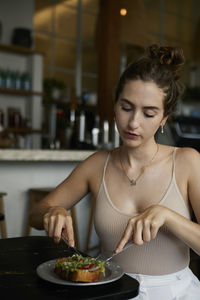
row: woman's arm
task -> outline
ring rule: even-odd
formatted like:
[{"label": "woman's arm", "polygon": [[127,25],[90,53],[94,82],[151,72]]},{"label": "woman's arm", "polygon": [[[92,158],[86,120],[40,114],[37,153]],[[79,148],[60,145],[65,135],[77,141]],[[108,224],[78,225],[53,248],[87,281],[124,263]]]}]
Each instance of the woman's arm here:
[{"label": "woman's arm", "polygon": [[100,167],[103,161],[102,157],[104,157],[103,153],[99,152],[94,154],[79,164],[65,180],[59,185],[48,195],[33,208],[30,214],[30,225],[38,229],[45,229],[47,233],[50,237],[53,237],[56,242],[59,242],[61,238],[61,234],[67,237],[69,242],[70,246],[74,246],[74,237],[72,224],[72,220],[70,214],[68,210],[86,195],[93,188],[91,188],[98,179],[98,175],[100,172]]},{"label": "woman's arm", "polygon": [[[148,242],[152,239],[156,237],[157,233],[161,226],[165,225],[172,233],[182,240],[191,248],[198,254],[200,255],[200,225],[193,222],[184,217],[172,210],[164,206],[158,205],[153,205],[145,210],[143,213],[137,216],[130,219],[127,226],[123,236],[116,249],[116,252],[120,252],[126,243],[132,239],[134,243],[141,246],[144,242]],[[186,149],[182,155],[182,162],[184,162],[184,168],[181,168],[183,172],[184,169],[187,174],[188,179],[187,181],[188,197],[197,219],[198,223],[200,223],[200,185],[199,181],[200,175],[200,154],[196,151],[192,149]]]},{"label": "woman's arm", "polygon": [[169,214],[167,219],[166,224],[170,231],[172,231],[176,236],[182,240],[191,248],[198,254],[200,255],[200,195],[200,181],[199,183],[200,175],[200,154],[195,150],[191,148],[182,148],[180,152],[180,156],[179,165],[181,162],[180,171],[184,172],[189,175],[187,175],[187,192],[189,201],[194,213],[197,220],[198,224],[189,220],[178,214],[173,211]]}]

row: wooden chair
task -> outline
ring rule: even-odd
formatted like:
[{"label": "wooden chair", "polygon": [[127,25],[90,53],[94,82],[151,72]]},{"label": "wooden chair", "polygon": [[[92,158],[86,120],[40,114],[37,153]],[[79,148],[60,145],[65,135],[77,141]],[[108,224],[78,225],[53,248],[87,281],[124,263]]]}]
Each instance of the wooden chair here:
[{"label": "wooden chair", "polygon": [[[54,188],[33,188],[29,189],[29,213],[34,206],[36,204],[49,194],[53,189]],[[71,214],[73,222],[74,234],[75,239],[76,243],[76,247],[79,248],[79,241],[78,228],[76,215],[76,211],[74,207],[71,210]],[[31,227],[28,220],[27,222],[25,231],[25,235],[27,236],[31,235],[30,234]]]},{"label": "wooden chair", "polygon": [[3,238],[7,238],[6,224],[5,219],[4,205],[3,201],[3,197],[7,195],[8,194],[4,192],[0,192],[0,225],[1,237]]}]

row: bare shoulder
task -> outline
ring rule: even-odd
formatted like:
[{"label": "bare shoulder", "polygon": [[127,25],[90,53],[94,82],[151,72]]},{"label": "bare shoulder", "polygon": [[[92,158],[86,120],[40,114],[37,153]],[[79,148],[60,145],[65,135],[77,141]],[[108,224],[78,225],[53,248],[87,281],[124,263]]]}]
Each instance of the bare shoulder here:
[{"label": "bare shoulder", "polygon": [[105,150],[101,150],[103,151],[98,151],[94,153],[87,158],[78,165],[77,170],[83,170],[87,175],[92,176],[93,173],[97,174],[98,172],[102,172],[107,156],[108,158],[109,151]]},{"label": "bare shoulder", "polygon": [[178,160],[183,161],[186,163],[200,163],[200,153],[196,150],[194,148],[184,147],[182,148],[177,148],[177,152],[176,156]]},{"label": "bare shoulder", "polygon": [[105,163],[107,158],[109,154],[109,151],[104,150],[96,152],[90,156],[80,164],[75,172],[77,171],[79,175],[79,178],[84,178],[87,182],[90,191],[93,195],[97,195],[102,178]]},{"label": "bare shoulder", "polygon": [[182,148],[177,148],[176,155],[176,165],[178,165],[180,169],[188,174],[194,174],[197,170],[199,173],[200,167],[200,153],[196,150],[194,148],[184,147]]},{"label": "bare shoulder", "polygon": [[83,164],[86,165],[91,165],[92,163],[93,167],[95,163],[95,166],[102,165],[102,163],[104,164],[107,157],[108,157],[109,151],[105,150],[101,150],[103,151],[98,151],[89,156],[88,158],[83,161]]}]

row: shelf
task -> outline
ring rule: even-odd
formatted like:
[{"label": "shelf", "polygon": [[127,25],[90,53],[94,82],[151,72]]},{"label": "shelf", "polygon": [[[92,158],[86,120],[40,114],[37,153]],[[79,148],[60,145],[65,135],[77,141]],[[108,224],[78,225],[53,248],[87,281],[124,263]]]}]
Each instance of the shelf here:
[{"label": "shelf", "polygon": [[41,53],[34,51],[34,50],[19,46],[14,45],[10,45],[0,44],[0,50],[5,52],[14,53],[22,55],[30,55],[34,54],[38,53],[36,54],[42,54],[43,56],[43,53]]},{"label": "shelf", "polygon": [[11,127],[5,129],[8,133],[11,132],[9,133],[20,134],[30,134],[32,133],[41,134],[43,133],[42,130],[29,128],[9,128]]},{"label": "shelf", "polygon": [[37,95],[42,96],[43,94],[44,93],[32,91],[21,90],[11,89],[4,88],[0,88],[0,94],[16,95],[21,96],[26,96]]},{"label": "shelf", "polygon": [[52,104],[59,105],[59,104],[65,106],[69,105],[69,102],[67,102],[57,99],[58,100],[52,99],[48,99],[44,98],[43,101],[45,104],[50,105]]},{"label": "shelf", "polygon": [[[51,99],[43,98],[43,102],[48,105],[54,104],[56,105],[60,105],[66,107],[66,106],[69,107],[71,106],[71,103],[70,102],[66,102],[62,100],[58,99],[57,100]],[[78,109],[79,108],[83,107],[82,108],[87,110],[88,109],[96,109],[97,106],[96,105],[88,104],[84,105],[84,106],[80,104],[77,104]]]}]

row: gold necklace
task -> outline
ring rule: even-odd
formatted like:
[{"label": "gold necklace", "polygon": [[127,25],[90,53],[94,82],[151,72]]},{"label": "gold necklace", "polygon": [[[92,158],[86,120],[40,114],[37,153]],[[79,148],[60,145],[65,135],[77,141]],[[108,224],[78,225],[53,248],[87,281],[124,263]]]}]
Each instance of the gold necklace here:
[{"label": "gold necklace", "polygon": [[138,180],[144,172],[147,166],[148,167],[150,165],[155,158],[157,154],[159,149],[159,145],[157,143],[157,149],[151,160],[144,166],[143,165],[141,173],[135,178],[137,179],[131,178],[133,179],[129,178],[129,176],[127,174],[125,169],[122,163],[121,156],[121,150],[120,153],[120,161],[122,169],[124,173],[128,179],[130,183],[131,186],[135,186]]}]

